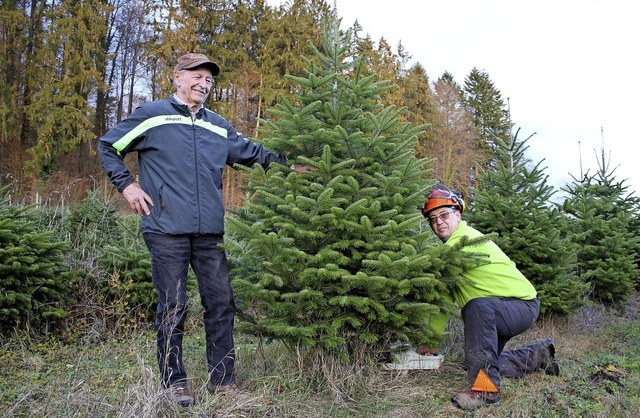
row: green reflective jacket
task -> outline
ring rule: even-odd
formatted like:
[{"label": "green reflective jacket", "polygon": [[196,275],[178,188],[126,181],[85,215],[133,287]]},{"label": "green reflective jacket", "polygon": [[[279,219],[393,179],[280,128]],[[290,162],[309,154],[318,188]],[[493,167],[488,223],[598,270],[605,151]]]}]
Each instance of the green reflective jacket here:
[{"label": "green reflective jacket", "polygon": [[[477,246],[465,246],[462,250],[466,252],[477,252],[487,254],[489,258],[489,263],[469,270],[462,274],[471,282],[465,286],[457,288],[449,295],[461,309],[471,300],[482,297],[510,297],[525,300],[534,299],[537,295],[535,288],[517,268],[515,264],[498,246],[495,242],[489,240]],[[468,225],[466,221],[460,221],[458,227],[445,244],[452,246],[462,237],[476,238],[484,235]],[[448,315],[437,315],[432,318],[430,325],[433,330],[442,333],[445,329],[448,319]]]}]

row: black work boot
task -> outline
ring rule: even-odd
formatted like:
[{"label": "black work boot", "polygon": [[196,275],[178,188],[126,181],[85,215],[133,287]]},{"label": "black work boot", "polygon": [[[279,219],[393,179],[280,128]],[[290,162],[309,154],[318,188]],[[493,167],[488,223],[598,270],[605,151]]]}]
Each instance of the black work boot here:
[{"label": "black work boot", "polygon": [[540,366],[540,369],[544,371],[548,375],[559,376],[559,365],[555,358],[555,348],[553,343],[551,339],[543,339],[540,346],[535,352],[534,355],[536,360]]}]

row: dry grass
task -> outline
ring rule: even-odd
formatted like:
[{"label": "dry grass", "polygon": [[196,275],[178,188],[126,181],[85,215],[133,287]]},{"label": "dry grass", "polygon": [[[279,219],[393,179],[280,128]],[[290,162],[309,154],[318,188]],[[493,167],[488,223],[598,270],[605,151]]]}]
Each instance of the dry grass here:
[{"label": "dry grass", "polygon": [[[513,340],[510,345],[519,346],[547,336],[554,339],[561,368],[561,377],[553,377],[537,373],[522,379],[504,379],[501,405],[466,414],[450,406],[449,397],[465,387],[466,376],[461,366],[462,341],[459,322],[452,323],[452,339],[442,348],[447,360],[439,370],[393,372],[346,366],[336,361],[319,357],[310,360],[286,351],[280,343],[271,343],[261,347],[247,337],[238,336],[238,378],[248,395],[231,400],[207,394],[203,330],[198,318],[191,320],[184,346],[191,386],[198,403],[188,411],[173,405],[159,387],[155,359],[155,341],[151,330],[100,343],[70,345],[52,341],[36,343],[19,336],[3,343],[0,349],[0,376],[6,385],[0,395],[0,408],[7,417],[305,417],[311,418],[345,417],[399,418],[442,417],[640,417],[640,359],[639,296],[635,295],[621,312],[610,311],[600,306],[591,306],[568,318],[543,318],[533,329]],[[308,374],[309,364],[315,373]]]}]

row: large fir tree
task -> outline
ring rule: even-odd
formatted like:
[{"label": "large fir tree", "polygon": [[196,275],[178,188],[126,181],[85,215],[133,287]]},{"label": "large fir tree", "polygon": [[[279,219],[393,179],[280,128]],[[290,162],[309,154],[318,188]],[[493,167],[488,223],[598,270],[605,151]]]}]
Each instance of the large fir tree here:
[{"label": "large fir tree", "polygon": [[470,222],[485,233],[498,233],[497,243],[536,288],[540,299],[542,312],[556,312],[566,314],[573,312],[583,304],[589,285],[577,278],[575,270],[576,247],[563,232],[565,219],[556,206],[550,202],[555,190],[549,185],[541,162],[533,165],[526,157],[527,143],[530,137],[520,141],[517,134],[507,142],[495,136],[493,142],[496,146],[497,166],[495,170],[486,170],[480,178],[482,186],[476,195],[473,209],[469,216]]},{"label": "large fir tree", "polygon": [[297,174],[282,166],[272,167],[266,174],[260,166],[247,171],[248,204],[227,219],[227,247],[234,268],[232,277],[242,319],[241,328],[254,334],[283,340],[292,346],[304,346],[339,352],[350,357],[356,352],[374,353],[361,347],[381,347],[391,341],[399,340],[433,344],[442,336],[433,333],[428,326],[429,315],[453,308],[443,298],[445,289],[461,281],[460,271],[483,261],[456,248],[433,244],[431,230],[421,230],[421,216],[417,208],[422,205],[428,188],[426,160],[415,158],[413,146],[421,130],[402,121],[403,110],[384,106],[379,101],[380,93],[389,83],[363,73],[363,57],[349,56],[351,33],[338,30],[339,21],[334,17],[325,31],[322,50],[312,48],[313,58],[308,60],[308,77],[295,77],[299,93],[292,102],[282,97],[262,135],[269,149],[286,153],[292,162],[303,163],[316,167],[317,171]]}]

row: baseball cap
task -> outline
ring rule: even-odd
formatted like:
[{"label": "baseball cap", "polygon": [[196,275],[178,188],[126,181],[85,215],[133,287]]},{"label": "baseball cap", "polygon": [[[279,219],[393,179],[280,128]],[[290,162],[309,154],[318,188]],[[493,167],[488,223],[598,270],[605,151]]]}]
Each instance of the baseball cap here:
[{"label": "baseball cap", "polygon": [[188,53],[179,57],[176,65],[174,71],[189,70],[199,67],[204,67],[208,68],[211,72],[213,76],[219,75],[220,71],[220,67],[214,62],[209,59],[206,55],[198,53]]}]

